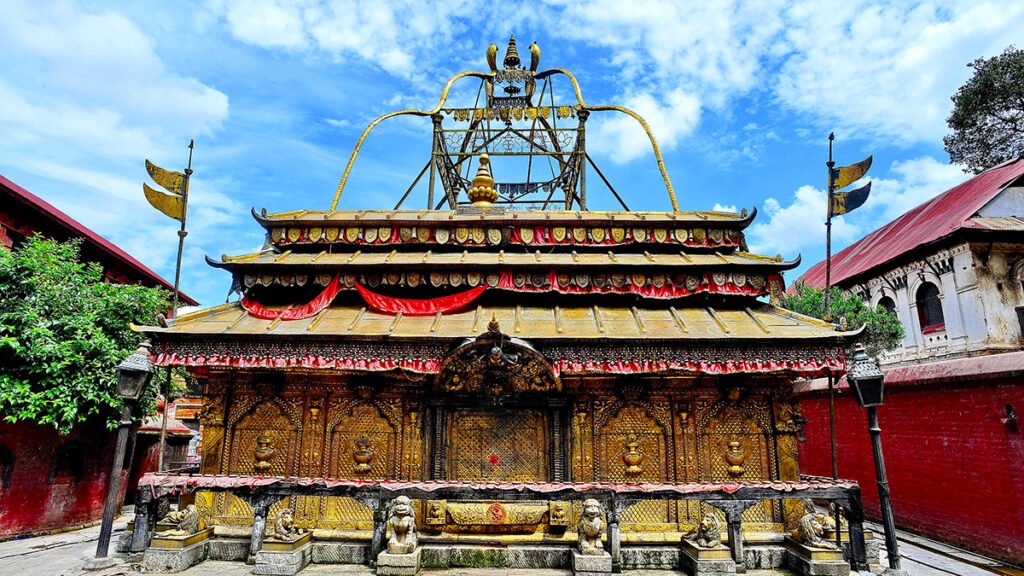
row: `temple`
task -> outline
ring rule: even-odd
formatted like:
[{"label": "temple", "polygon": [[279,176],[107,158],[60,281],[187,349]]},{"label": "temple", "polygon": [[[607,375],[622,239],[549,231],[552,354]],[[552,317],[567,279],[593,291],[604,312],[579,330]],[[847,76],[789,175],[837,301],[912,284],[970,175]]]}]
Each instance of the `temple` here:
[{"label": "temple", "polygon": [[[489,70],[453,76],[435,109],[388,114],[370,125],[352,154],[330,209],[253,214],[268,239],[260,252],[209,261],[228,272],[241,299],[140,329],[150,335],[157,365],[186,367],[204,386],[201,475],[150,474],[140,484],[140,507],[129,546],[139,552],[159,539],[149,529],[157,500],[171,494],[194,498],[206,557],[248,559],[259,567],[282,562],[294,573],[310,561],[375,563],[379,573],[413,573],[421,566],[505,565],[572,568],[578,573],[602,573],[602,553],[610,557],[609,569],[652,567],[707,573],[707,564],[771,568],[787,563],[787,540],[814,548],[808,525],[827,533],[828,518],[810,503],[835,502],[850,523],[835,564],[866,568],[859,488],[850,481],[801,477],[796,453],[804,421],[791,395],[792,379],[845,373],[845,348],[858,334],[772,305],[795,262],[748,253],[743,233],[757,212],[680,211],[653,134],[650,139],[668,192],[669,212],[632,212],[586,153],[585,122],[592,112],[626,113],[646,125],[638,115],[620,107],[587,105],[572,74],[560,69],[539,71],[540,49],[532,44],[530,66],[522,65],[513,39],[499,68],[496,45],[487,50]],[[337,207],[360,146],[376,125],[398,113],[432,118],[434,147],[426,166],[392,210],[347,210]],[[587,165],[624,208],[613,212],[587,211]],[[480,81],[480,100],[466,108],[446,108],[447,89],[462,77]],[[428,171],[426,210],[400,209]],[[557,104],[551,82],[568,79],[577,102]],[[493,166],[500,162],[506,175],[522,167],[522,182],[494,182]],[[551,174],[534,172],[544,157]],[[399,560],[415,553],[415,568]]]}]

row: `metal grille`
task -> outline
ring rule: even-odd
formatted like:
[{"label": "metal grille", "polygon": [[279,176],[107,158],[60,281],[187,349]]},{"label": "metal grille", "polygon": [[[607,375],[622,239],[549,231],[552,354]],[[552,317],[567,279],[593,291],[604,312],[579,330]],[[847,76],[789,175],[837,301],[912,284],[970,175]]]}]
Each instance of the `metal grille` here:
[{"label": "metal grille", "polygon": [[548,481],[547,434],[547,423],[545,415],[540,410],[523,410],[488,412],[464,410],[453,413],[450,419],[449,479],[456,480],[504,481]]}]

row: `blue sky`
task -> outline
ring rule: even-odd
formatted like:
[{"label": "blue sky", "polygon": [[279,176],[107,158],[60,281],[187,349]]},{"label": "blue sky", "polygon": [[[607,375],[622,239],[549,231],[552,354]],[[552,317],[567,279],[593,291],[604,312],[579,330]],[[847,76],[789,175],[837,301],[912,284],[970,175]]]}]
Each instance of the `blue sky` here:
[{"label": "blue sky", "polygon": [[[756,206],[761,214],[747,235],[753,250],[805,260],[796,275],[824,256],[826,134],[836,131],[836,160],[846,165],[874,153],[872,197],[862,209],[836,220],[833,239],[839,248],[968,176],[950,164],[941,144],[952,93],[971,75],[965,64],[978,57],[996,55],[1020,36],[1024,3],[820,1],[686,2],[650,1],[361,2],[242,0],[113,3],[76,1],[0,0],[0,172],[120,245],[165,277],[173,277],[177,224],[148,207],[141,192],[145,157],[166,168],[183,169],[189,138],[197,139],[182,289],[209,306],[223,301],[230,284],[227,273],[207,267],[202,256],[251,252],[262,244],[262,229],[249,217],[250,206],[274,211],[328,207],[349,154],[363,128],[378,115],[401,108],[431,109],[446,78],[462,70],[485,70],[484,50],[493,41],[503,50],[510,33],[516,34],[522,55],[533,40],[542,48],[541,68],[563,67],[576,73],[588,104],[623,104],[646,116],[661,144],[683,210]],[[429,121],[403,120],[383,124],[366,143],[341,200],[340,208],[391,208],[426,161],[430,146]],[[597,112],[588,123],[588,150],[633,209],[671,209],[644,134],[631,120]],[[590,207],[613,210],[615,203],[590,174]],[[448,104],[469,106],[477,85],[467,81]],[[418,208],[426,201],[419,195],[405,205]]]}]

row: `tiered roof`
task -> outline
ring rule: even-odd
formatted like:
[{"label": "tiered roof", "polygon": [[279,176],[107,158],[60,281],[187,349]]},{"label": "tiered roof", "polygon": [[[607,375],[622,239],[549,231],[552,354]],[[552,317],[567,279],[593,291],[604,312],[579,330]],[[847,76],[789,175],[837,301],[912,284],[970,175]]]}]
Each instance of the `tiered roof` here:
[{"label": "tiered roof", "polygon": [[[843,344],[851,334],[837,332],[831,325],[777,308],[763,300],[783,293],[782,273],[800,263],[748,253],[743,233],[757,212],[676,211],[676,199],[652,133],[648,132],[674,211],[662,212],[586,210],[585,121],[591,112],[615,110],[644,121],[621,106],[587,106],[572,75],[561,69],[538,71],[539,49],[532,48],[529,70],[513,58],[499,71],[493,44],[488,51],[489,72],[465,72],[450,79],[435,110],[401,111],[383,116],[368,126],[350,158],[330,210],[303,210],[274,214],[252,212],[268,236],[262,252],[207,260],[232,274],[239,301],[177,318],[166,326],[144,328],[155,336],[158,363],[180,365],[437,372],[453,348],[484,333],[523,342],[553,365],[553,374],[656,373],[781,373],[813,375],[844,371]],[[378,122],[399,114],[430,116],[434,123],[434,149],[424,171],[431,170],[428,204],[448,210],[337,210],[337,202],[362,142]],[[558,161],[544,163],[559,168],[546,181],[527,170],[525,182],[494,183],[485,153],[543,155]],[[482,81],[483,107],[443,109],[449,86],[463,76]],[[558,74],[570,78],[577,103],[541,111],[533,95],[551,91],[549,81]],[[470,127],[445,132],[445,116]],[[442,202],[434,203],[434,174],[443,185]],[[466,176],[473,163],[479,168],[471,182]],[[565,200],[551,201],[558,191]]]}]

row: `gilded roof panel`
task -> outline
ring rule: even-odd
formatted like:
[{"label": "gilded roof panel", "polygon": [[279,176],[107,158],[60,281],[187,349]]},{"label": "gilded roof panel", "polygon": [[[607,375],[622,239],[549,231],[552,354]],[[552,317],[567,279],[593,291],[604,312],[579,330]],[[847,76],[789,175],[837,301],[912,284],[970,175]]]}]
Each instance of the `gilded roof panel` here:
[{"label": "gilded roof panel", "polygon": [[719,309],[700,307],[654,308],[597,306],[552,307],[540,306],[480,306],[449,314],[423,316],[393,315],[376,312],[361,306],[332,306],[313,318],[290,321],[258,319],[247,314],[237,302],[214,309],[182,316],[167,327],[136,327],[140,331],[170,335],[205,335],[287,337],[348,337],[431,338],[448,339],[473,337],[486,330],[487,322],[496,317],[505,333],[522,338],[544,340],[608,339],[692,340],[817,339],[845,336],[822,321],[802,316],[762,303],[746,308]]}]

